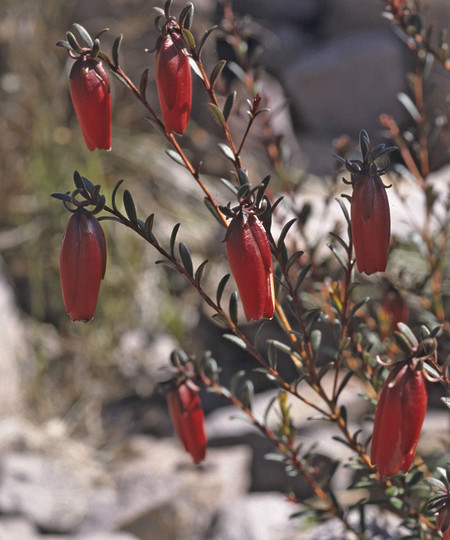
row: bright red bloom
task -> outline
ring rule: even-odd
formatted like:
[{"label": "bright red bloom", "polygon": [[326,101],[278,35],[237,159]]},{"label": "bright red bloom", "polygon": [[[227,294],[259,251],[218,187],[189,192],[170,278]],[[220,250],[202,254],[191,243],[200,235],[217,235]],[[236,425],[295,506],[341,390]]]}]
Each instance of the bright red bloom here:
[{"label": "bright red bloom", "polygon": [[225,239],[227,254],[231,270],[236,282],[242,301],[245,315],[247,320],[253,319],[258,320],[264,317],[270,319],[274,316],[274,286],[272,260],[270,247],[264,227],[257,217],[242,210],[231,220]]},{"label": "bright red bloom", "polygon": [[196,464],[204,460],[206,452],[206,446],[207,442],[204,424],[204,416],[200,399],[197,392],[187,384],[182,384],[179,386],[174,386],[167,395],[167,399],[169,412],[177,434],[183,444],[185,449],[192,457]]},{"label": "bright red bloom", "polygon": [[355,181],[351,201],[351,226],[357,266],[359,271],[368,274],[385,270],[387,262],[387,255],[390,237],[390,216],[389,205],[385,187],[379,175],[360,174]]},{"label": "bright red bloom", "polygon": [[73,64],[70,75],[70,92],[73,105],[79,121],[86,144],[89,150],[111,148],[111,102],[109,78],[101,62],[87,56],[80,56]]},{"label": "bright red bloom", "polygon": [[106,243],[104,233],[98,221],[93,215],[82,208],[78,208],[72,215],[68,223],[63,237],[60,255],[60,277],[64,301],[67,312],[73,321],[89,321],[94,316],[101,282],[105,273],[107,256],[106,251]]},{"label": "bright red bloom", "polygon": [[427,392],[424,377],[421,371],[416,369],[415,360],[399,362],[393,369],[389,375],[382,389],[376,411],[373,432],[371,452],[371,461],[377,468],[382,477],[392,476],[400,471],[404,473],[408,472],[413,460],[427,408]]},{"label": "bright red bloom", "polygon": [[164,36],[160,36],[156,47],[155,70],[158,95],[165,129],[168,134],[172,132],[183,134],[189,121],[192,101],[192,74],[182,37],[177,32],[172,32]]}]

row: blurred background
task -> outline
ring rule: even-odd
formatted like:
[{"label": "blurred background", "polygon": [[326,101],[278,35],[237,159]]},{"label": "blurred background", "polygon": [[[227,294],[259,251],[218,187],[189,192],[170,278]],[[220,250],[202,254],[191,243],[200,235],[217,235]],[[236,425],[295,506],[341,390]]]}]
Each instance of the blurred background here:
[{"label": "blurred background", "polygon": [[[199,190],[186,173],[165,155],[166,142],[145,119],[145,110],[112,76],[113,138],[112,152],[87,151],[70,101],[68,76],[72,62],[64,49],[54,46],[77,21],[93,35],[106,26],[109,30],[102,38],[102,48],[108,52],[116,36],[123,32],[121,66],[137,84],[144,68],[150,67],[149,101],[158,109],[151,51],[157,38],[152,7],[160,4],[153,0],[2,0],[0,7],[0,405],[0,443],[4,471],[22,472],[37,485],[49,478],[48,463],[23,463],[12,450],[39,450],[40,459],[55,451],[72,483],[71,471],[89,465],[83,475],[82,504],[68,510],[51,508],[57,499],[72,506],[56,488],[54,496],[37,516],[34,505],[14,493],[24,493],[23,489],[0,479],[0,514],[22,516],[15,528],[0,519],[0,539],[37,537],[41,533],[75,535],[101,529],[129,531],[101,533],[101,538],[178,538],[178,528],[192,522],[192,518],[151,532],[156,513],[154,505],[139,522],[135,505],[117,526],[101,514],[115,514],[108,505],[119,482],[101,468],[125,455],[146,455],[139,467],[164,461],[172,432],[163,397],[155,388],[172,349],[179,346],[194,355],[210,349],[229,375],[239,363],[250,369],[252,362],[218,341],[221,333],[196,295],[175,273],[154,263],[159,257],[129,231],[111,222],[103,223],[108,245],[108,264],[94,321],[88,324],[72,324],[65,312],[59,282],[59,247],[69,215],[50,193],[71,191],[74,169],[101,186],[107,199],[120,178],[134,195],[141,216],[154,212],[156,237],[167,243],[173,225],[182,222],[178,239],[187,242],[197,264],[207,258],[215,271],[207,273],[206,284],[213,295],[220,277],[228,272],[222,241],[224,234],[201,203]],[[230,122],[236,133],[242,133],[246,126],[245,109],[248,89],[239,78],[239,67],[252,66],[257,74],[255,85],[272,111],[266,126],[282,157],[273,180],[274,190],[296,193],[303,189],[321,197],[328,191],[335,168],[334,145],[342,135],[354,146],[361,128],[366,129],[377,144],[386,139],[377,117],[383,112],[394,116],[401,127],[407,127],[411,117],[396,97],[399,92],[408,92],[408,74],[413,61],[406,45],[382,15],[383,2],[376,0],[238,0],[231,4],[210,0],[199,0],[195,5],[193,32],[197,39],[213,24],[234,24],[240,49],[219,31],[210,36],[203,59],[210,72],[219,58],[226,58],[235,69],[226,69],[218,91],[223,101],[230,90],[238,89],[238,102]],[[213,194],[225,205],[231,197],[217,179],[230,176],[229,165],[217,147],[221,134],[206,110],[207,98],[195,82],[193,118],[181,143],[194,162],[203,161],[202,172]],[[273,172],[274,161],[261,144],[262,127],[249,140],[242,157],[254,182]],[[435,66],[426,92],[431,114],[444,118],[448,114],[449,78],[441,66]],[[227,459],[217,453],[215,467],[225,479],[227,460],[241,475],[241,495],[257,480],[244,471],[257,467],[254,455],[230,451]],[[436,33],[448,26],[450,11],[448,0],[424,0],[427,22],[436,21]],[[448,144],[439,144],[431,157],[435,171],[448,164]],[[88,512],[95,482],[101,483],[103,497],[93,518]],[[221,538],[201,515],[192,539],[209,530],[209,538]],[[147,439],[133,439],[133,448],[127,447],[131,433],[156,437],[151,450]],[[278,478],[258,491],[285,490],[286,485]],[[214,396],[204,396],[206,413],[218,407]],[[218,487],[211,483],[198,504],[202,505]],[[150,480],[141,494],[155,502]],[[276,516],[284,523],[289,510],[277,506]],[[198,486],[200,471],[190,471],[192,486]],[[166,507],[159,523],[171,521]],[[174,2],[173,13],[178,14],[184,2]],[[73,518],[55,520],[58,512]],[[174,468],[184,459],[177,453]],[[238,19],[229,17],[230,5]],[[170,500],[162,485],[152,480]],[[145,452],[158,452],[151,460]],[[221,492],[224,501],[231,492]]]}]

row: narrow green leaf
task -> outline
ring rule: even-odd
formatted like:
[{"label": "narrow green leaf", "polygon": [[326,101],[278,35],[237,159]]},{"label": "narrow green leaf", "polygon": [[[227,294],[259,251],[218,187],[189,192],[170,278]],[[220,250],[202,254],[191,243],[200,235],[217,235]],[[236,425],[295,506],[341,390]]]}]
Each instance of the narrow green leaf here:
[{"label": "narrow green leaf", "polygon": [[164,13],[166,18],[169,19],[170,17],[170,9],[173,0],[166,0],[164,7]]},{"label": "narrow green leaf", "polygon": [[297,218],[293,218],[285,224],[280,234],[277,244],[279,248],[284,241],[287,234],[292,226],[297,220]]},{"label": "narrow green leaf", "polygon": [[87,47],[92,48],[94,44],[94,43],[90,35],[85,28],[81,25],[77,23],[74,23],[73,25],[86,45]]},{"label": "narrow green leaf", "polygon": [[301,285],[312,266],[312,264],[308,264],[301,270],[297,278],[297,279],[294,290],[297,291]]},{"label": "narrow green leaf", "polygon": [[240,370],[234,374],[230,382],[230,383],[229,387],[231,394],[235,394],[236,389],[241,380],[245,375],[246,374],[245,370]]},{"label": "narrow green leaf", "polygon": [[336,393],[336,399],[338,398],[341,392],[342,392],[349,381],[350,379],[355,373],[354,371],[350,371],[348,372],[347,372],[344,378],[340,384]]},{"label": "narrow green leaf", "polygon": [[179,23],[182,28],[185,28],[189,30],[191,28],[194,14],[194,6],[192,2],[188,2],[181,12],[179,19]]},{"label": "narrow green leaf", "polygon": [[178,164],[184,167],[185,167],[185,164],[182,158],[179,153],[172,149],[166,149],[165,151],[168,156],[174,161]]},{"label": "narrow green leaf", "polygon": [[193,265],[191,256],[188,248],[186,244],[182,242],[180,242],[179,247],[179,251],[182,262],[185,269],[192,278],[193,276]]},{"label": "narrow green leaf", "polygon": [[201,284],[201,280],[203,275],[204,267],[205,269],[207,262],[208,264],[208,260],[204,260],[199,266],[196,271],[194,277],[194,278],[198,286],[202,285]]},{"label": "narrow green leaf", "polygon": [[236,345],[244,350],[247,350],[247,346],[244,340],[239,337],[234,335],[235,334],[223,334],[223,337]]},{"label": "narrow green leaf", "polygon": [[342,256],[335,248],[332,244],[327,244],[327,245],[332,252],[335,257],[339,263],[343,268],[345,270],[347,269],[346,264]]},{"label": "narrow green leaf", "polygon": [[205,197],[204,196],[203,201],[205,205],[208,210],[219,224],[219,225],[224,226],[224,225],[221,218],[219,217],[218,212],[216,208],[209,198]]},{"label": "narrow green leaf", "polygon": [[72,50],[72,48],[69,42],[65,40],[58,40],[55,45],[61,47],[65,48],[69,50]]},{"label": "narrow green leaf", "polygon": [[229,120],[228,119],[234,105],[236,99],[237,93],[236,91],[235,91],[228,95],[223,107],[223,112],[225,119]]},{"label": "narrow green leaf", "polygon": [[335,198],[335,199],[338,203],[340,206],[346,220],[349,225],[351,222],[347,207],[342,199],[343,198]]},{"label": "narrow green leaf", "polygon": [[82,53],[82,48],[75,37],[72,32],[67,32],[66,35],[67,40],[69,44],[72,49],[79,53]]},{"label": "narrow green leaf", "polygon": [[170,253],[173,259],[174,257],[175,259],[175,248],[176,238],[180,227],[180,223],[177,223],[173,228],[171,233],[170,242]]},{"label": "narrow green leaf", "polygon": [[208,103],[207,106],[210,113],[212,117],[220,127],[225,128],[226,124],[226,121],[222,112],[216,105],[212,103]]},{"label": "narrow green leaf", "polygon": [[275,347],[273,342],[269,342],[268,345],[268,352],[267,350],[269,366],[276,370],[277,368],[277,364],[278,360],[277,355],[277,348]]},{"label": "narrow green leaf", "polygon": [[244,381],[243,389],[242,402],[244,406],[245,407],[250,410],[252,409],[252,402],[254,395],[254,388],[253,383],[249,380]]},{"label": "narrow green leaf", "polygon": [[226,274],[221,280],[217,288],[216,297],[216,303],[220,308],[222,296],[226,285],[230,277],[230,274]]},{"label": "narrow green leaf", "polygon": [[154,220],[154,214],[150,214],[147,218],[144,225],[144,230],[147,238],[150,239],[152,235],[152,232]]},{"label": "narrow green leaf", "polygon": [[94,184],[88,179],[80,174],[78,171],[74,171],[74,173],[73,177],[75,186],[78,188],[83,196],[87,197],[91,192],[94,188]]},{"label": "narrow green leaf", "polygon": [[148,85],[149,77],[149,70],[147,67],[143,72],[141,76],[140,83],[140,94],[145,100],[145,96]]},{"label": "narrow green leaf", "polygon": [[212,315],[212,318],[217,322],[223,326],[229,328],[229,323],[225,316],[224,316],[221,314],[217,313]]},{"label": "narrow green leaf", "polygon": [[70,203],[72,202],[72,199],[70,195],[69,194],[57,193],[52,193],[51,196],[59,200],[61,200],[65,202]]},{"label": "narrow green leaf", "polygon": [[349,312],[348,317],[349,319],[353,317],[360,308],[367,303],[370,299],[370,297],[366,297],[355,304]]},{"label": "narrow green leaf", "polygon": [[220,60],[214,67],[209,78],[211,88],[215,88],[214,87],[218,79],[226,64],[226,60]]},{"label": "narrow green leaf", "polygon": [[418,343],[417,339],[411,329],[405,323],[399,322],[397,325],[398,328],[410,343],[411,347],[416,348],[418,347]]},{"label": "narrow green leaf", "polygon": [[235,325],[239,324],[238,323],[238,294],[235,290],[230,296],[229,303],[229,314],[230,318]]},{"label": "narrow green leaf", "polygon": [[121,45],[123,38],[123,34],[122,34],[116,38],[113,44],[112,51],[113,63],[117,68],[119,65],[119,54]]},{"label": "narrow green leaf", "polygon": [[204,81],[204,77],[203,74],[194,58],[191,56],[189,56],[188,59],[190,66],[192,70],[200,79],[200,80]]},{"label": "narrow green leaf", "polygon": [[138,222],[137,217],[136,209],[134,201],[130,192],[126,189],[123,194],[123,201],[126,212],[128,217],[133,224],[137,225]]},{"label": "narrow green leaf", "polygon": [[346,251],[350,248],[349,247],[345,241],[337,234],[331,231],[329,232],[330,236],[331,236],[339,242]]},{"label": "narrow green leaf", "polygon": [[310,341],[311,345],[314,355],[317,355],[322,339],[322,334],[320,330],[315,329],[311,332],[310,337]]},{"label": "narrow green leaf", "polygon": [[[218,146],[219,148],[222,152],[228,159],[234,163],[235,162],[235,158],[234,154],[232,150],[227,144],[223,143],[219,143]],[[233,187],[235,189],[236,189],[234,185]],[[221,179],[222,181],[225,179]],[[231,183],[228,184],[232,185]]]},{"label": "narrow green leaf", "polygon": [[197,52],[197,57],[200,58],[202,51],[203,48],[206,42],[206,41],[213,31],[217,29],[219,27],[216,25],[206,30],[206,31],[203,35],[200,41]]},{"label": "narrow green leaf", "polygon": [[190,30],[186,28],[182,28],[181,33],[182,31],[183,38],[187,45],[189,49],[190,54],[191,53],[195,51],[195,40],[193,35],[190,31]]},{"label": "narrow green leaf", "polygon": [[428,485],[440,491],[445,492],[446,492],[446,485],[441,481],[435,478],[430,477],[432,478],[426,478],[425,481]]}]

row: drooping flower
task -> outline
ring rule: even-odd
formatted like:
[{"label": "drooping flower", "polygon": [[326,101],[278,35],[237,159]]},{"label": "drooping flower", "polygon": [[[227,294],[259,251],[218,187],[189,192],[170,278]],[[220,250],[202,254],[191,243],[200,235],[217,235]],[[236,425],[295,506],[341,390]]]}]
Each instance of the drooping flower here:
[{"label": "drooping flower", "polygon": [[225,238],[227,254],[231,270],[236,282],[242,302],[246,319],[260,320],[262,317],[270,319],[274,316],[274,284],[271,252],[269,242],[264,227],[256,216],[241,209],[231,221]]},{"label": "drooping flower", "polygon": [[380,396],[376,411],[373,432],[371,451],[371,461],[377,468],[382,477],[394,476],[398,471],[408,472],[414,458],[427,408],[427,392],[424,377],[421,370],[417,369],[417,363],[415,359],[401,361],[395,365],[384,384]]},{"label": "drooping flower", "polygon": [[175,31],[170,31],[167,35],[159,37],[156,47],[155,70],[158,95],[166,133],[174,133],[183,134],[189,121],[192,101],[192,74],[182,36]]},{"label": "drooping flower", "polygon": [[70,92],[73,105],[80,124],[85,141],[89,150],[111,148],[111,102],[109,78],[101,62],[86,55],[81,55],[73,64],[70,74]]},{"label": "drooping flower", "polygon": [[378,174],[363,173],[356,176],[351,201],[351,227],[357,267],[359,271],[368,274],[380,271],[384,271],[386,267],[390,236],[390,217],[389,204],[384,184]]},{"label": "drooping flower", "polygon": [[93,318],[96,307],[100,285],[105,273],[107,256],[106,251],[106,243],[103,230],[97,219],[90,213],[82,208],[78,208],[71,216],[64,233],[60,255],[60,276],[63,295],[66,310],[73,321],[82,321],[87,322]]},{"label": "drooping flower", "polygon": [[442,506],[436,515],[436,523],[438,528],[442,533],[444,540],[450,540],[450,493],[447,493],[447,500]]},{"label": "drooping flower", "polygon": [[199,395],[188,383],[183,383],[171,388],[167,395],[167,401],[170,415],[176,432],[185,449],[192,457],[196,464],[204,460],[206,452],[206,446],[207,442],[204,424],[204,416]]}]

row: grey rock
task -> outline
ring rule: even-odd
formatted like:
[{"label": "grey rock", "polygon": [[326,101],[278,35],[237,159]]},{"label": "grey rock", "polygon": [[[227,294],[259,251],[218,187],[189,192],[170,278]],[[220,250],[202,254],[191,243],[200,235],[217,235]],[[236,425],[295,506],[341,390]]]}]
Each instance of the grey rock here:
[{"label": "grey rock", "polygon": [[190,456],[185,453],[180,444],[172,439],[158,440],[136,436],[129,443],[128,450],[133,456],[121,464],[115,476],[115,480],[118,487],[118,505],[114,529],[130,532],[143,540],[168,539],[198,540],[209,526],[212,514],[227,501],[240,496],[247,491],[249,484],[248,472],[249,458],[248,448],[240,447],[225,450],[209,449],[205,463],[200,466],[193,465]]},{"label": "grey rock", "polygon": [[293,540],[298,538],[299,527],[299,520],[289,520],[290,516],[297,508],[287,501],[279,493],[271,493],[259,494],[253,493],[243,497],[230,501],[218,512],[213,526],[204,540],[249,540]]},{"label": "grey rock", "polygon": [[53,460],[46,456],[27,453],[11,453],[1,458],[0,503],[1,513],[24,515],[33,523],[44,530],[54,532],[70,532],[78,525],[86,511],[87,504],[86,493],[78,484],[75,469],[68,469],[67,464]]},{"label": "grey rock", "polygon": [[7,517],[3,516],[0,520],[0,540],[36,540],[36,532],[32,524],[22,517]]},{"label": "grey rock", "polygon": [[0,383],[0,418],[13,414],[19,414],[24,409],[24,397],[20,372],[25,368],[25,362],[29,365],[32,355],[27,339],[25,326],[19,314],[11,287],[5,276],[3,264],[0,259],[0,370],[1,374]]},{"label": "grey rock", "polygon": [[300,58],[296,64],[286,68],[280,76],[292,101],[294,113],[301,125],[317,133],[329,136],[335,136],[345,133],[356,135],[362,126],[371,133],[378,129],[378,116],[382,113],[391,114],[401,120],[405,115],[396,97],[398,93],[405,90],[406,86],[402,48],[399,41],[386,30],[356,33],[337,39],[311,50]]}]

